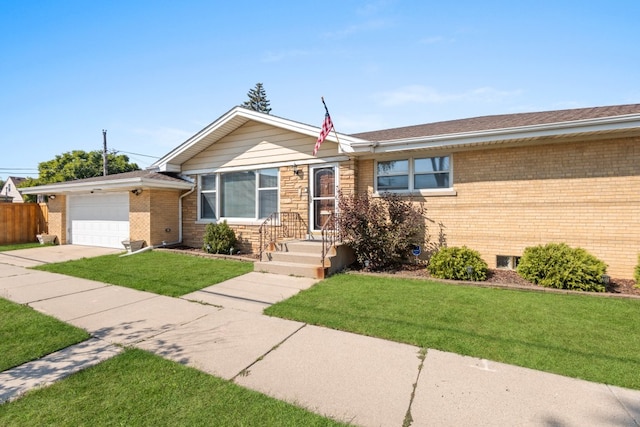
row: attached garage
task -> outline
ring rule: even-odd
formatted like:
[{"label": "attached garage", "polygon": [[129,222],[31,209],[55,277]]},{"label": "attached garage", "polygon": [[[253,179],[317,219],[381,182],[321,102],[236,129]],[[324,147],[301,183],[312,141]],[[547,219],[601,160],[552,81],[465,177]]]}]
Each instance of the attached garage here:
[{"label": "attached garage", "polygon": [[122,241],[129,239],[129,192],[119,192],[117,193],[100,193],[77,195],[68,195],[68,242],[72,244],[116,248],[123,248]]},{"label": "attached garage", "polygon": [[139,170],[123,173],[51,184],[21,189],[22,194],[36,194],[48,197],[48,234],[56,236],[59,243],[115,248],[124,250],[122,240],[142,241],[145,246],[182,243],[182,198],[194,191],[194,183],[171,173],[162,173],[151,170]]}]

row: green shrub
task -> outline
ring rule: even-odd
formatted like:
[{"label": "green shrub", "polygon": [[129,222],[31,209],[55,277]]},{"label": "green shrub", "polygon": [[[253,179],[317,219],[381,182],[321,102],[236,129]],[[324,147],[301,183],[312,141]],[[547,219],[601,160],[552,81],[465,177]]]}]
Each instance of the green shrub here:
[{"label": "green shrub", "polygon": [[640,288],[640,253],[638,256],[638,263],[636,267],[635,266],[634,278],[636,283],[635,287]]},{"label": "green shrub", "polygon": [[340,194],[338,201],[340,214],[338,218],[339,227],[344,242],[353,249],[358,262],[370,270],[378,271],[390,268],[402,263],[410,256],[414,245],[424,245],[426,228],[424,215],[425,210],[422,204],[415,203],[409,198],[389,193],[385,193],[378,197],[374,197],[370,195],[346,195]]},{"label": "green shrub", "polygon": [[224,254],[230,254],[237,240],[234,232],[228,225],[226,221],[225,221],[214,224],[212,223],[208,224],[205,230],[203,241],[203,250],[209,253]]},{"label": "green shrub", "polygon": [[517,268],[518,274],[531,282],[546,287],[572,290],[605,292],[605,287],[602,283],[602,276],[606,271],[606,264],[581,248],[572,248],[563,243],[552,243],[526,248]]},{"label": "green shrub", "polygon": [[465,280],[482,281],[486,280],[488,267],[486,263],[477,251],[471,249],[464,246],[462,247],[446,247],[441,249],[432,256],[427,267],[431,275],[439,278],[457,280]]}]

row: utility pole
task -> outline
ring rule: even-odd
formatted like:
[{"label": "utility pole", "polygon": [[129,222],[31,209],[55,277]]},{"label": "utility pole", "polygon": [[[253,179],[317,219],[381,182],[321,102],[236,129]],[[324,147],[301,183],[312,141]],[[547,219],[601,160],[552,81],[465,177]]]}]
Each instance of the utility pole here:
[{"label": "utility pole", "polygon": [[102,131],[103,135],[103,176],[107,176],[108,172],[107,155],[107,140],[106,133],[107,135],[107,130],[103,129]]}]

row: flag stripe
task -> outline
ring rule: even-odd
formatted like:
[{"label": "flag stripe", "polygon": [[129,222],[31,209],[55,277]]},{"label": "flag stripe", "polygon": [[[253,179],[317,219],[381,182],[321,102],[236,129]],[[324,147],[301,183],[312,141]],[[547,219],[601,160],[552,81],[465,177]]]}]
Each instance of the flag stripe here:
[{"label": "flag stripe", "polygon": [[319,135],[313,150],[313,155],[316,156],[321,144],[322,144],[332,129],[333,125],[330,115],[326,106],[323,99],[323,103],[325,107],[325,117],[322,126],[321,131]]}]

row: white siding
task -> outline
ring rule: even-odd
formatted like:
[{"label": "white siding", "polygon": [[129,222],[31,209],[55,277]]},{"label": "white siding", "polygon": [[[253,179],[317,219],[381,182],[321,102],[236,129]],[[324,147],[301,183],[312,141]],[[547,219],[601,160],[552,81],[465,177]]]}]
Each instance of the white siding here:
[{"label": "white siding", "polygon": [[[313,158],[312,154],[316,139],[290,131],[255,122],[249,122],[236,130],[209,147],[182,165],[182,171],[244,166],[249,167],[276,162],[294,162]],[[338,150],[335,143],[327,141],[321,147],[318,157],[336,155]]]}]

